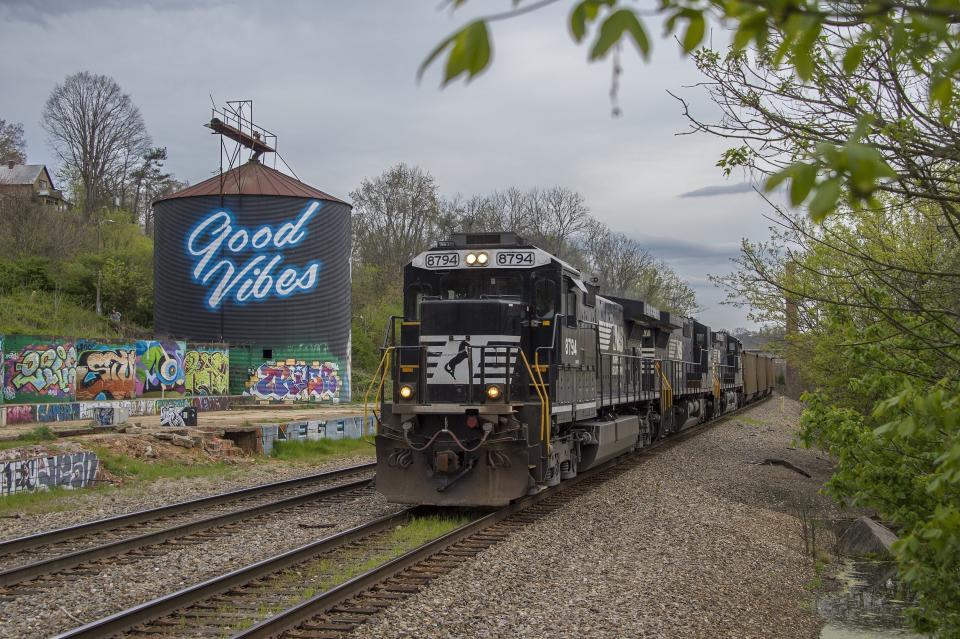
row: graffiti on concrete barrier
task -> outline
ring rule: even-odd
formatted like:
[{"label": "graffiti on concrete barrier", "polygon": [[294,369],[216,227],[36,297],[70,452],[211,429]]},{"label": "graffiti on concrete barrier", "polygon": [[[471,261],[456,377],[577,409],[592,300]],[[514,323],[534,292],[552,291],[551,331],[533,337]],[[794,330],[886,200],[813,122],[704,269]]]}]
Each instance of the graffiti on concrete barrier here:
[{"label": "graffiti on concrete barrier", "polygon": [[200,412],[215,411],[222,411],[229,410],[231,403],[229,396],[214,397],[206,396],[199,396],[192,399],[192,406]]},{"label": "graffiti on concrete barrier", "polygon": [[44,490],[56,487],[72,489],[83,487],[94,483],[98,468],[98,460],[95,454],[90,452],[80,452],[33,459],[9,461],[0,465],[0,494],[6,495],[35,490]]},{"label": "graffiti on concrete barrier", "polygon": [[331,362],[323,362],[315,361],[309,364],[302,361],[286,360],[265,363],[258,367],[248,384],[247,394],[259,399],[278,400],[325,401],[338,399],[341,383],[338,364]]},{"label": "graffiti on concrete barrier", "polygon": [[182,396],[185,391],[184,385],[185,379],[184,361],[185,343],[175,341],[141,340],[136,343],[136,395],[140,397],[163,396]]},{"label": "graffiti on concrete barrier", "polygon": [[185,389],[187,393],[195,395],[228,395],[229,375],[229,352],[224,349],[193,347],[187,350],[184,358],[185,378]]},{"label": "graffiti on concrete barrier", "polygon": [[80,404],[73,402],[68,403],[42,404],[36,406],[36,421],[41,422],[59,422],[77,420],[81,419],[80,414]]},{"label": "graffiti on concrete barrier", "polygon": [[294,421],[283,424],[262,424],[258,426],[263,454],[270,454],[275,441],[334,439],[358,439],[366,435],[374,435],[376,424],[374,417],[369,415],[365,427],[362,415],[355,415],[326,420]]},{"label": "graffiti on concrete barrier", "polygon": [[12,425],[26,423],[30,423],[36,421],[36,417],[35,406],[27,405],[8,405],[5,410],[5,424]]},{"label": "graffiti on concrete barrier", "polygon": [[6,353],[4,360],[4,384],[3,393],[6,401],[33,402],[54,402],[72,399],[75,391],[75,373],[77,361],[77,350],[71,342],[63,343],[32,343]]},{"label": "graffiti on concrete barrier", "polygon": [[112,426],[114,423],[114,407],[95,407],[93,410],[93,421],[99,426]]},{"label": "graffiti on concrete barrier", "polygon": [[136,346],[129,345],[104,344],[87,340],[77,341],[76,398],[82,400],[127,399],[136,397]]},{"label": "graffiti on concrete barrier", "polygon": [[163,406],[160,412],[160,425],[168,427],[195,427],[197,424],[197,409],[191,406],[182,407],[170,406]]}]

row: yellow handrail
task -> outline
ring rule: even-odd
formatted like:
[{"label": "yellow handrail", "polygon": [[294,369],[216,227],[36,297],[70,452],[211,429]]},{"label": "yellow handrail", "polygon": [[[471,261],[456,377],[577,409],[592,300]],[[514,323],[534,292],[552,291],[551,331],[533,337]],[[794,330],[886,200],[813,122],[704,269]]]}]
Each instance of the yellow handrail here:
[{"label": "yellow handrail", "polygon": [[[364,395],[363,408],[363,427],[365,431],[367,420],[367,412],[368,402],[370,394],[377,382],[378,377],[380,378],[379,385],[374,397],[374,401],[381,396],[384,382],[390,368],[390,356],[391,352],[396,347],[387,347]],[[375,430],[375,434],[378,434],[378,424]],[[364,440],[366,438],[364,433]]]},{"label": "yellow handrail", "polygon": [[546,411],[547,401],[534,375],[525,352],[521,349],[519,352],[527,370],[529,376],[536,390],[541,402],[541,411],[540,430],[541,440],[546,442],[548,453],[550,449],[549,434],[549,429],[548,425],[549,421]]},{"label": "yellow handrail", "polygon": [[672,396],[673,390],[668,378],[664,373],[660,362],[655,360],[654,365],[662,380],[661,395],[661,416],[665,413],[668,408],[672,407]]},{"label": "yellow handrail", "polygon": [[[543,397],[545,401],[545,405],[542,410],[543,418],[546,423],[547,449],[548,455],[551,450],[550,435],[549,429],[551,416],[549,394],[549,389],[543,380],[541,368],[539,361],[539,352],[535,350],[535,369],[540,385],[543,390]],[[574,400],[574,411],[576,402]]]}]

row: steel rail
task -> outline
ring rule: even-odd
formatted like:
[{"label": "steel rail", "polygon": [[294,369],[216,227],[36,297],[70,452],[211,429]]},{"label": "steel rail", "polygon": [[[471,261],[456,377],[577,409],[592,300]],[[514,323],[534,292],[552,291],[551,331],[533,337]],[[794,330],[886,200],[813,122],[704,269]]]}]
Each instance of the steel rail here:
[{"label": "steel rail", "polygon": [[166,517],[201,508],[239,500],[270,492],[292,488],[376,468],[376,461],[336,470],[245,488],[172,504],[101,519],[77,525],[33,534],[6,541],[0,542],[0,557],[105,530],[111,530]]},{"label": "steel rail", "polygon": [[135,626],[188,606],[251,581],[268,575],[344,545],[390,528],[408,521],[417,507],[412,507],[383,517],[275,556],[161,597],[58,635],[54,639],[97,639],[127,630]]},{"label": "steel rail", "polygon": [[0,586],[8,586],[36,577],[74,567],[84,563],[107,557],[111,557],[133,549],[160,543],[211,528],[255,517],[361,488],[372,484],[372,477],[320,489],[277,501],[209,517],[137,536],[124,539],[13,568],[0,573]]},{"label": "steel rail", "polygon": [[725,421],[747,408],[752,408],[760,402],[755,402],[710,420],[676,433],[649,446],[623,454],[540,493],[525,497],[481,518],[468,523],[432,541],[426,543],[400,556],[281,612],[231,636],[231,639],[266,639],[291,629],[312,618],[325,613],[380,584],[440,553],[457,543],[545,500],[562,494],[566,490],[595,479],[603,473],[630,461],[641,463],[652,457],[648,454],[655,451],[659,454],[668,450],[709,428]]},{"label": "steel rail", "polygon": [[[533,495],[525,497],[505,507],[466,524],[440,537],[258,623],[235,635],[232,639],[249,639],[257,637],[272,637],[331,609],[441,552],[445,549],[510,517],[582,484],[631,461],[640,463],[685,441],[705,430],[765,401],[767,397],[643,447],[612,459],[599,466],[580,473],[576,477]],[[114,635],[293,565],[316,555],[383,530],[409,519],[419,508],[412,507],[405,510],[233,571],[57,635],[54,639],[91,639]]]}]

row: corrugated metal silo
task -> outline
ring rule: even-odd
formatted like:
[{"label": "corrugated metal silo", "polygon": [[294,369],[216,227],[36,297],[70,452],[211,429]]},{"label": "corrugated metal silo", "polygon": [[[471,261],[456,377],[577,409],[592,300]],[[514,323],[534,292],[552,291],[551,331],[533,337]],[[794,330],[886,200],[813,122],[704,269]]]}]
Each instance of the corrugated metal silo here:
[{"label": "corrugated metal silo", "polygon": [[223,341],[230,343],[231,393],[248,393],[262,400],[349,400],[351,207],[347,203],[254,160],[229,171],[161,199],[155,203],[155,330],[161,334],[185,339]]}]

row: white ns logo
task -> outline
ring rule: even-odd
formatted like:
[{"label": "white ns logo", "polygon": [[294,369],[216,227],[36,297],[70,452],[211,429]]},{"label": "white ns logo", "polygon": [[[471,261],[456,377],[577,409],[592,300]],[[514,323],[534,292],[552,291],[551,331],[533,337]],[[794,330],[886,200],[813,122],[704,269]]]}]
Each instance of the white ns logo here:
[{"label": "white ns logo", "polygon": [[565,338],[564,343],[564,354],[566,355],[577,356],[577,342],[575,338]]}]

